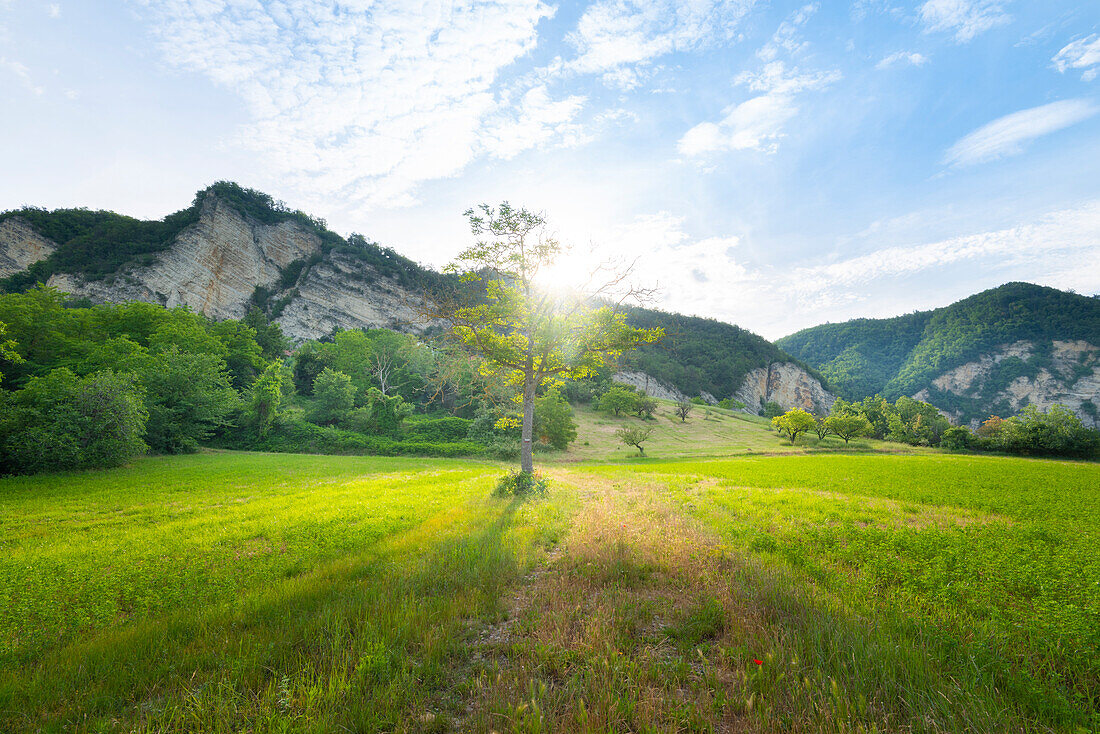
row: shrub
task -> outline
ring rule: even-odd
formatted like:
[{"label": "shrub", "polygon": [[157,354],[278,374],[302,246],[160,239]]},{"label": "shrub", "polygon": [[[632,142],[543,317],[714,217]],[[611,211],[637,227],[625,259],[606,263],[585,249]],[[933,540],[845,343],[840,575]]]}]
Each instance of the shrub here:
[{"label": "shrub", "polygon": [[151,449],[163,453],[182,453],[196,450],[199,443],[210,438],[217,429],[227,424],[227,419],[238,407],[239,397],[233,389],[223,360],[215,354],[197,354],[181,352],[173,345],[157,359],[153,365],[142,372],[141,379],[147,390],[146,405],[149,415],[146,439]]},{"label": "shrub", "polygon": [[539,472],[525,472],[514,470],[500,477],[494,490],[493,495],[497,497],[504,497],[513,496],[517,497],[546,496],[549,486],[549,481]]},{"label": "shrub", "polygon": [[962,450],[970,448],[974,440],[974,436],[968,428],[964,426],[953,426],[945,431],[942,436],[940,443],[941,447],[951,450]]},{"label": "shrub", "polygon": [[309,414],[309,421],[323,425],[329,425],[347,419],[354,405],[356,389],[351,380],[346,374],[334,371],[326,367],[320,373],[313,382],[313,392],[316,402]]},{"label": "shrub", "polygon": [[781,416],[784,412],[783,408],[779,404],[772,401],[768,401],[763,404],[758,414],[767,418],[775,418]]},{"label": "shrub", "polygon": [[556,391],[552,391],[541,398],[536,399],[534,407],[534,432],[537,437],[556,449],[564,450],[575,440],[577,433],[573,412],[567,401]]},{"label": "shrub", "polygon": [[66,368],[58,368],[42,377],[31,378],[24,389],[4,398],[0,422],[0,464],[13,473],[29,473],[41,471],[118,466],[146,450],[146,446],[142,439],[148,416],[142,401],[142,392],[131,375],[101,372],[80,379]]},{"label": "shrub", "polygon": [[462,441],[466,439],[473,420],[464,418],[448,416],[446,417],[417,417],[406,420],[404,431],[405,438],[409,440],[436,441],[444,442],[455,441]]}]

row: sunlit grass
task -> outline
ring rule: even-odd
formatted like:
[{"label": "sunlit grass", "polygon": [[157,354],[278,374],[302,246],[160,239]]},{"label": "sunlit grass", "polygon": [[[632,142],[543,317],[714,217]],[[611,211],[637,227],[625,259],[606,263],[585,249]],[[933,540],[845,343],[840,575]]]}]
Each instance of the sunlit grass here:
[{"label": "sunlit grass", "polygon": [[[1100,464],[938,454],[875,455],[867,448],[831,455],[811,446],[791,455],[556,465],[549,499],[519,503],[490,497],[500,465],[467,461],[216,453],[144,460],[117,471],[0,480],[0,641],[0,731],[829,731],[1086,731],[1100,727],[1100,562],[1095,551],[1100,517]],[[750,419],[744,439],[779,444],[774,435]]]}]

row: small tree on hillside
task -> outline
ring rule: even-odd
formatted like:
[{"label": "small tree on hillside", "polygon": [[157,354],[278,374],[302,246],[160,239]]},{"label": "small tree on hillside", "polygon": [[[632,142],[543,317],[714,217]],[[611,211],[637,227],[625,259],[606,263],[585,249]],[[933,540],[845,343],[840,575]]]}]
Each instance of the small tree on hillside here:
[{"label": "small tree on hillside", "polygon": [[636,447],[639,451],[640,455],[644,455],[643,443],[649,439],[655,430],[652,426],[629,425],[620,427],[615,434],[620,440],[624,444]]},{"label": "small tree on hillside", "polygon": [[638,396],[634,410],[637,416],[645,420],[651,420],[659,406],[658,400],[643,394]]},{"label": "small tree on hillside", "polygon": [[621,386],[612,386],[599,399],[597,406],[600,411],[610,412],[617,416],[621,413],[627,413],[635,411],[638,403],[639,395],[631,389]]},{"label": "small tree on hillside", "polygon": [[461,252],[447,270],[459,274],[463,281],[485,283],[484,300],[471,303],[437,303],[427,316],[448,323],[452,335],[485,359],[482,370],[518,392],[517,399],[522,405],[521,438],[521,472],[533,472],[532,444],[536,390],[542,385],[568,378],[582,378],[596,374],[608,361],[637,346],[658,340],[663,334],[661,329],[639,329],[627,326],[624,315],[605,303],[615,298],[615,305],[649,296],[649,292],[624,286],[629,270],[614,275],[583,297],[565,297],[538,286],[539,271],[553,263],[563,250],[558,240],[548,232],[543,215],[503,203],[498,208],[485,205],[465,212],[477,243]]},{"label": "small tree on hillside", "polygon": [[861,415],[833,415],[825,419],[825,423],[831,432],[844,440],[847,445],[852,438],[870,435],[873,430],[871,423]]},{"label": "small tree on hillside", "polygon": [[317,377],[313,384],[313,393],[316,401],[313,409],[308,416],[310,421],[320,424],[333,424],[346,418],[354,406],[356,389],[348,375],[326,368]]},{"label": "small tree on hillside", "polygon": [[780,434],[786,434],[793,445],[798,436],[815,428],[815,422],[813,416],[804,410],[796,408],[788,411],[782,415],[773,418],[772,423]]},{"label": "small tree on hillside", "polygon": [[685,400],[678,401],[675,407],[675,414],[680,417],[681,422],[685,422],[692,412],[695,404],[689,400]]},{"label": "small tree on hillside", "polygon": [[832,432],[826,422],[826,418],[819,416],[813,415],[815,423],[814,430],[820,440],[823,440]]}]

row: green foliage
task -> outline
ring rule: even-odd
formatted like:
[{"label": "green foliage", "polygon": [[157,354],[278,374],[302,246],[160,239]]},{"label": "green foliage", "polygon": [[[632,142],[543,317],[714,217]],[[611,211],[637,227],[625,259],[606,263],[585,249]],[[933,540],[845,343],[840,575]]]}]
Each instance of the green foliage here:
[{"label": "green foliage", "polygon": [[[22,357],[19,355],[16,342],[12,339],[6,339],[7,325],[0,321],[0,368],[4,362],[18,363],[22,361]],[[0,369],[0,383],[3,379],[3,373]]]},{"label": "green foliage", "polygon": [[842,439],[848,444],[851,439],[869,435],[874,431],[872,426],[865,416],[852,414],[844,415],[833,414],[823,420],[828,431]]},{"label": "green foliage", "polygon": [[944,432],[940,442],[940,447],[950,450],[964,450],[970,448],[974,442],[974,435],[966,426],[953,426]]},{"label": "green foliage", "polygon": [[796,408],[788,411],[782,415],[772,418],[772,424],[780,434],[786,434],[792,444],[796,441],[799,435],[815,429],[816,423],[813,415],[804,410]]},{"label": "green foliage", "polygon": [[988,415],[991,398],[1018,376],[1034,376],[1041,367],[1049,366],[1051,340],[1084,340],[1094,344],[1100,343],[1100,300],[1026,283],[1010,283],[937,310],[881,320],[860,319],[839,324],[827,324],[802,331],[779,340],[777,345],[820,369],[840,396],[853,401],[879,392],[891,400],[928,388],[935,377],[1006,344],[1022,340],[1033,342],[1037,347],[1029,359],[1009,358],[994,366],[986,383],[975,385],[970,396],[955,396],[939,392],[933,397],[941,408],[963,411],[962,419],[967,421]]},{"label": "green foliage", "polygon": [[631,413],[636,410],[640,395],[632,388],[615,384],[607,390],[598,400],[598,409],[605,412],[609,412],[617,416],[623,413]]},{"label": "green foliage", "polygon": [[341,428],[334,426],[322,426],[296,418],[290,417],[277,422],[265,437],[258,439],[246,436],[223,436],[215,440],[215,444],[227,448],[272,452],[348,455],[460,457],[481,455],[485,450],[485,445],[468,441],[444,441],[424,440],[412,437],[397,438]]},{"label": "green foliage", "polygon": [[64,368],[58,368],[43,376],[31,378],[24,389],[10,396],[0,392],[0,465],[2,472],[23,473],[117,466],[144,452],[146,447],[142,439],[148,415],[143,405],[141,389],[130,376],[106,371],[82,378]]},{"label": "green foliage", "polygon": [[643,393],[639,393],[634,407],[634,411],[636,415],[644,420],[652,420],[659,405],[657,400]]},{"label": "green foliage", "polygon": [[149,415],[146,440],[153,451],[163,453],[187,453],[197,450],[199,443],[208,439],[218,430],[230,424],[228,419],[238,407],[240,400],[233,388],[223,360],[213,354],[183,352],[173,345],[160,355],[154,365],[142,372],[139,377],[147,392],[146,401]]},{"label": "green foliage", "polygon": [[394,436],[400,431],[403,420],[411,413],[412,407],[399,395],[385,396],[379,389],[371,387],[367,392],[365,408],[369,411],[366,425],[360,428],[363,432],[390,436]]},{"label": "green foliage", "polygon": [[500,477],[493,491],[493,495],[499,497],[507,497],[511,496],[518,497],[545,496],[548,492],[550,481],[539,472],[525,472],[514,470]]},{"label": "green foliage", "polygon": [[616,436],[623,444],[636,447],[641,455],[645,454],[643,445],[653,434],[655,429],[650,426],[626,425],[618,428],[615,433]]},{"label": "green foliage", "polygon": [[466,441],[474,420],[453,416],[437,417],[417,416],[411,416],[404,421],[404,440],[444,442]]},{"label": "green foliage", "polygon": [[743,402],[737,401],[730,398],[724,398],[718,402],[718,407],[729,410],[743,410],[746,406]]},{"label": "green foliage", "polygon": [[271,321],[259,308],[252,306],[242,320],[244,325],[252,329],[255,340],[260,349],[261,357],[266,360],[282,359],[290,347],[290,342],[284,335],[279,324]]},{"label": "green foliage", "polygon": [[1100,457],[1100,431],[1085,427],[1077,416],[1065,406],[1055,405],[1045,412],[1029,404],[1018,415],[1004,420],[992,437],[992,447],[1006,452],[1027,455],[1047,455],[1086,458]]},{"label": "green foliage", "polygon": [[759,413],[760,416],[770,419],[783,415],[785,411],[779,404],[773,401],[766,401],[761,407]]},{"label": "green foliage", "polygon": [[356,390],[349,376],[325,367],[313,383],[313,394],[315,401],[308,418],[313,422],[324,425],[330,425],[345,420],[354,406]]},{"label": "green foliage", "polygon": [[628,324],[640,328],[661,328],[667,336],[658,344],[643,344],[621,360],[624,367],[640,371],[671,385],[687,395],[701,395],[704,391],[716,396],[731,396],[741,387],[748,372],[759,367],[766,368],[774,362],[796,362],[816,376],[816,371],[754,333],[720,321],[640,308],[631,308],[626,311]]},{"label": "green foliage", "polygon": [[274,361],[264,371],[259,378],[255,381],[250,389],[250,398],[248,408],[248,418],[260,437],[266,436],[278,416],[282,401],[284,388],[283,384],[284,378],[283,364]]},{"label": "green foliage", "polygon": [[565,450],[577,437],[577,428],[572,408],[557,390],[552,390],[542,397],[536,399],[534,406],[534,434],[541,440],[559,450]]}]

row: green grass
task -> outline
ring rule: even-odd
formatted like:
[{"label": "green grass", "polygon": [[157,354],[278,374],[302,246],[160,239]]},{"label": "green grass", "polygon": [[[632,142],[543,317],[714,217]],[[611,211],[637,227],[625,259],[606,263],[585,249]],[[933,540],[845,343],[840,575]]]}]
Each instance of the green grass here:
[{"label": "green grass", "polygon": [[[660,415],[669,437],[647,460],[598,464],[567,461],[546,467],[553,484],[548,499],[520,502],[490,497],[501,465],[474,461],[221,453],[144,459],[118,470],[0,480],[0,731],[929,731],[1094,731],[1100,724],[1100,464],[920,453],[872,454],[874,444],[835,454],[813,445],[787,448],[792,454],[701,459],[697,452],[722,449],[723,434],[757,454],[783,446],[759,421],[725,417],[681,426]],[[584,412],[582,426],[606,419]]]}]

